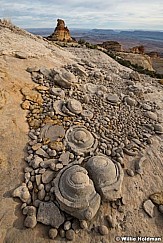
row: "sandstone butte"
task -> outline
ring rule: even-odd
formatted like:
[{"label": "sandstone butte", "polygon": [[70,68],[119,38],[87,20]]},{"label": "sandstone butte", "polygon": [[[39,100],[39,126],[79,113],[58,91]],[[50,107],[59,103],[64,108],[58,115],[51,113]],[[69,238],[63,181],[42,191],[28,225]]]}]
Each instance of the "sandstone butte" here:
[{"label": "sandstone butte", "polygon": [[[117,236],[163,237],[162,229],[163,221],[163,195],[162,190],[163,172],[162,168],[163,148],[162,126],[163,122],[163,89],[158,79],[134,72],[130,69],[123,66],[101,51],[75,47],[62,48],[42,38],[31,34],[7,22],[0,21],[0,156],[0,243],[27,243],[34,242],[47,243],[52,241],[48,238],[48,231],[51,238],[57,237],[54,242],[67,242],[65,237],[73,242],[85,243],[114,242]],[[119,161],[118,167],[124,174],[119,199],[107,202],[103,201],[94,218],[88,222],[78,220],[65,214],[60,214],[57,204],[49,203],[49,210],[45,198],[55,201],[53,187],[50,181],[56,173],[58,182],[62,168],[66,169],[67,164],[77,158],[82,162],[82,155],[77,155],[73,152],[74,146],[82,147],[85,140],[90,152],[87,161],[92,155],[96,156],[99,152],[110,158],[109,162],[112,167],[113,175],[111,173],[109,179],[114,186],[116,175],[114,164]],[[29,191],[23,198],[32,207],[28,207],[18,198],[13,198],[13,191],[24,182],[22,193]],[[79,178],[81,183],[90,186],[88,174],[81,178],[82,171],[72,177],[75,182]],[[50,149],[48,145],[49,139],[43,137],[44,146],[39,136],[45,136],[49,133],[51,140],[58,136],[59,141],[51,143],[57,150]],[[66,148],[61,143],[65,132],[72,151],[60,151]],[[38,213],[38,204],[33,207],[33,202],[38,196],[41,200],[37,222],[34,214]],[[60,230],[52,228],[45,224],[57,225],[65,221]],[[99,161],[95,161],[96,166],[105,164],[105,160],[98,157]],[[49,169],[46,157],[55,163]],[[93,180],[97,186],[100,182],[96,176]],[[30,203],[27,201],[27,196],[31,196]],[[35,228],[27,228],[23,225],[29,225]],[[109,171],[103,171],[106,177]],[[102,181],[106,179],[99,174]],[[73,132],[80,127],[78,133]],[[55,135],[49,132],[55,130]],[[32,161],[31,158],[35,153],[35,157]],[[55,212],[59,217],[54,217]],[[87,213],[88,218],[92,215]],[[42,177],[42,184],[39,183]],[[65,115],[66,111],[69,115]],[[41,210],[45,210],[42,214]]]},{"label": "sandstone butte", "polygon": [[74,40],[71,38],[69,29],[65,26],[65,24],[64,20],[60,19],[57,19],[57,25],[53,33],[48,38],[49,40],[56,41],[71,42]]}]

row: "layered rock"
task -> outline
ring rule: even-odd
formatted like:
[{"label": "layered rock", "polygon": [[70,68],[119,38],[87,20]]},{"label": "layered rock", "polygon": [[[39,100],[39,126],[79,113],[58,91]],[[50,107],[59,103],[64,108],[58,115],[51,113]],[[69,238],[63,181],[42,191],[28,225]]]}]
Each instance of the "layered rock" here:
[{"label": "layered rock", "polygon": [[151,60],[151,58],[147,55],[138,54],[130,53],[121,52],[117,54],[119,55],[119,56],[125,60],[132,62],[130,63],[132,64],[140,66],[150,71],[154,71]]},{"label": "layered rock", "polygon": [[144,46],[142,45],[138,46],[136,46],[130,49],[131,52],[135,54],[144,54]]},{"label": "layered rock", "polygon": [[48,39],[54,41],[59,41],[70,42],[74,39],[71,38],[69,30],[65,24],[64,20],[60,19],[58,19],[57,22],[57,26],[52,34],[52,35],[49,36]]}]

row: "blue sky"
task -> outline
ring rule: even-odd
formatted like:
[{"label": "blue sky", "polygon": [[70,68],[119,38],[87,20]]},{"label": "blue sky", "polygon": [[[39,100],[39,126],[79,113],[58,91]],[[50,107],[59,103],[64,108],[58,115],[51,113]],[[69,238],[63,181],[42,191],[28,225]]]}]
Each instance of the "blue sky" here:
[{"label": "blue sky", "polygon": [[35,28],[54,28],[56,25],[56,20],[60,18],[65,20],[66,24],[69,28],[98,28],[121,29],[136,29],[159,30],[163,30],[163,4],[162,0],[92,0],[94,1],[88,0],[0,0],[0,18],[8,18],[15,24],[21,27],[26,28]]}]

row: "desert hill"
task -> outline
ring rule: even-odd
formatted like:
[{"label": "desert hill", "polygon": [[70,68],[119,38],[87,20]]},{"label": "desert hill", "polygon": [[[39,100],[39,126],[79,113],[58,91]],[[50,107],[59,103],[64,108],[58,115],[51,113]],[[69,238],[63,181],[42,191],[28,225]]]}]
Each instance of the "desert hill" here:
[{"label": "desert hill", "polygon": [[[0,242],[8,243],[51,242],[49,236],[54,239],[57,233],[58,235],[54,242],[63,242],[67,240],[74,242],[107,242],[115,242],[115,236],[152,237],[163,237],[162,229],[163,221],[163,193],[162,187],[163,173],[162,169],[163,145],[163,89],[158,80],[136,72],[119,64],[109,56],[98,50],[70,47],[64,49],[38,36],[35,36],[8,23],[1,21],[0,26],[0,156]],[[106,178],[102,184],[95,178]],[[97,166],[96,170],[91,166]],[[63,177],[66,172],[67,178]]]}]

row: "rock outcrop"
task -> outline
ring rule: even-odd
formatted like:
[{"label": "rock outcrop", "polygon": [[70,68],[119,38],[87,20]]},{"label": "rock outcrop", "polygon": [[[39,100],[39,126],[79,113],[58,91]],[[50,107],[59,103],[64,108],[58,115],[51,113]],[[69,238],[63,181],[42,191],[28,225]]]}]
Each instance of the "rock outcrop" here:
[{"label": "rock outcrop", "polygon": [[136,46],[130,49],[131,52],[135,54],[144,54],[144,46],[142,45],[138,46]]},{"label": "rock outcrop", "polygon": [[120,52],[123,51],[122,46],[119,42],[113,41],[106,41],[101,44],[98,44],[99,46],[107,50],[112,51],[116,51]]},{"label": "rock outcrop", "polygon": [[47,36],[47,39],[53,41],[57,41],[70,42],[74,40],[71,38],[69,30],[65,24],[64,20],[60,19],[57,19],[57,26],[52,34],[52,36],[51,34],[48,38]]},{"label": "rock outcrop", "polygon": [[152,64],[151,59],[148,55],[137,54],[131,53],[119,52],[118,55],[125,60],[132,62],[130,63],[132,64],[140,66],[150,71],[154,71]]}]

